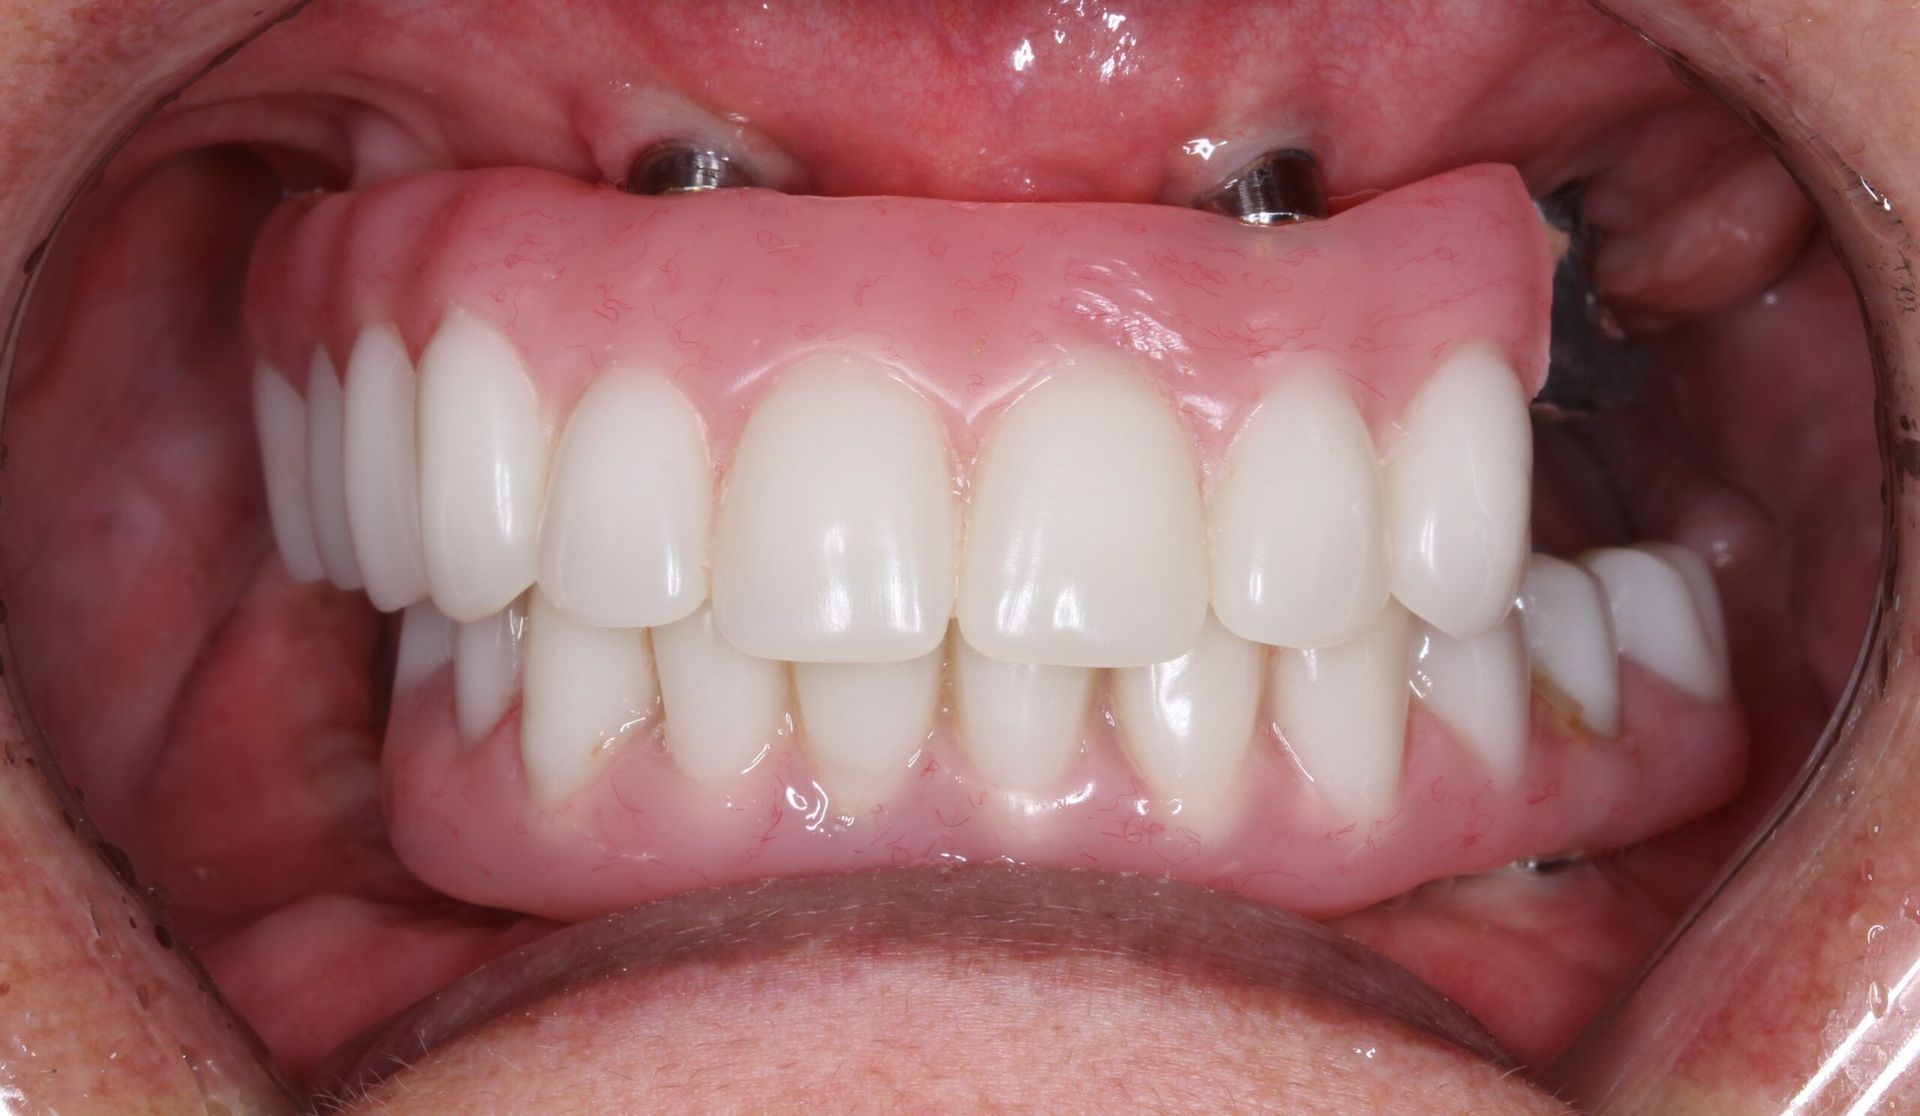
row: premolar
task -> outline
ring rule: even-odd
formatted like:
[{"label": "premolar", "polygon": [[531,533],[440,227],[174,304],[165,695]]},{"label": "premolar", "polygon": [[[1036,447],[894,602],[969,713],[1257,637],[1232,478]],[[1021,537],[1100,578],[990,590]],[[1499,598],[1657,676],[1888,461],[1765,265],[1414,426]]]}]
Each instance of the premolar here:
[{"label": "premolar", "polygon": [[308,493],[306,402],[281,372],[263,360],[256,368],[253,389],[255,424],[261,453],[271,526],[283,567],[296,582],[312,582],[325,574],[315,539]]},{"label": "premolar", "polygon": [[756,408],[743,429],[727,476],[715,547],[713,581],[715,620],[731,643],[754,656],[803,662],[854,663],[911,661],[937,648],[943,640],[953,605],[957,516],[944,428],[929,404],[883,365],[854,355],[824,354],[802,360]]},{"label": "premolar", "polygon": [[1318,362],[1298,370],[1266,394],[1232,444],[1223,479],[1210,507],[1213,608],[1226,628],[1245,639],[1281,646],[1316,647],[1340,642],[1360,632],[1387,601],[1388,573],[1384,520],[1374,447],[1365,423],[1336,372]]},{"label": "premolar", "polygon": [[513,703],[520,677],[525,618],[523,605],[518,601],[494,614],[457,625],[454,634],[454,700],[456,725],[463,739],[472,743],[489,735]]},{"label": "premolar", "polygon": [[[1603,584],[1620,654],[1644,666],[1696,697],[1713,702],[1726,696],[1731,682],[1718,601],[1703,563],[1691,576],[1683,567],[1685,559],[1647,547],[1595,549],[1579,559]],[[1697,556],[1681,551],[1698,563]]]},{"label": "premolar", "polygon": [[1002,660],[1088,667],[1144,666],[1177,658],[1193,645],[1205,618],[1208,597],[1204,522],[1190,439],[1174,412],[1143,375],[1108,358],[1093,358],[1060,369],[1013,404],[993,428],[975,466],[967,552],[960,588],[958,620],[966,640],[983,653]]},{"label": "premolar", "polygon": [[328,576],[335,586],[344,590],[359,589],[364,584],[355,552],[349,523],[345,479],[344,442],[344,393],[334,364],[324,349],[316,349],[311,359],[307,391],[309,504],[313,517],[315,541]]},{"label": "premolar", "polygon": [[409,607],[402,613],[401,626],[395,657],[393,692],[398,697],[448,664],[454,656],[455,625],[428,602],[420,602]]},{"label": "premolar", "polygon": [[376,325],[362,330],[348,359],[345,380],[344,449],[346,502],[355,551],[370,601],[385,612],[404,608],[426,597],[428,586],[421,544],[416,432],[417,377],[401,336],[392,326]]},{"label": "premolar", "polygon": [[713,493],[712,472],[701,419],[687,398],[665,378],[631,369],[614,369],[602,374],[575,405],[556,452],[543,515],[539,580],[542,592],[561,609],[585,623],[625,627],[651,627],[685,619],[707,597],[707,551]]},{"label": "premolar", "polygon": [[1543,554],[1534,554],[1518,601],[1534,670],[1544,682],[1545,699],[1597,736],[1612,737],[1619,733],[1621,698],[1615,641],[1605,593],[1594,575],[1579,565]]}]

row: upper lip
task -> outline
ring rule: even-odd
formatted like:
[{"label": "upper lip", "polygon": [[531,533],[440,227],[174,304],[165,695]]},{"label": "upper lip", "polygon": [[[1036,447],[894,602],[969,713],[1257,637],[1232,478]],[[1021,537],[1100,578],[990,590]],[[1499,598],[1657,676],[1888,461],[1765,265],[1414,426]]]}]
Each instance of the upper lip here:
[{"label": "upper lip", "polygon": [[803,879],[775,880],[684,894],[557,930],[481,968],[345,1043],[315,1076],[319,1096],[355,1097],[412,1061],[499,1018],[593,983],[646,975],[688,964],[771,958],[808,949],[856,955],[897,946],[1024,955],[1083,953],[1123,958],[1200,984],[1281,993],[1361,1010],[1444,1040],[1498,1066],[1513,1064],[1470,1014],[1394,963],[1337,932],[1291,913],[1193,885],[1129,875],[995,864],[936,868],[904,868]]}]

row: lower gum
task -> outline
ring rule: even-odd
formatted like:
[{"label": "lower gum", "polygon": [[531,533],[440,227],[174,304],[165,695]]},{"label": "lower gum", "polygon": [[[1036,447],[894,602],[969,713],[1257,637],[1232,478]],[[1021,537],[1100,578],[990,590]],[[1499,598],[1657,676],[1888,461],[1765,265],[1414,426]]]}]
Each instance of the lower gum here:
[{"label": "lower gum", "polygon": [[620,743],[582,791],[549,810],[530,800],[521,772],[517,710],[478,745],[462,745],[452,722],[449,672],[444,670],[396,700],[388,735],[383,794],[395,851],[423,881],[460,899],[564,919],[580,919],[685,890],[762,878],[947,861],[996,861],[1131,871],[1216,886],[1320,918],[1355,909],[1432,879],[1491,868],[1524,856],[1615,847],[1659,833],[1724,801],[1736,792],[1745,771],[1745,731],[1738,712],[1680,698],[1627,663],[1624,734],[1608,742],[1571,734],[1561,716],[1536,700],[1526,769],[1511,786],[1498,785],[1437,720],[1417,707],[1411,715],[1399,808],[1386,818],[1361,823],[1334,816],[1270,733],[1255,741],[1241,780],[1237,824],[1191,824],[1153,795],[1124,762],[1110,729],[1100,722],[1058,796],[1041,801],[986,786],[968,767],[944,722],[884,804],[851,820],[840,818],[795,739],[783,736],[752,771],[724,782],[699,784],[678,773],[653,734]]}]

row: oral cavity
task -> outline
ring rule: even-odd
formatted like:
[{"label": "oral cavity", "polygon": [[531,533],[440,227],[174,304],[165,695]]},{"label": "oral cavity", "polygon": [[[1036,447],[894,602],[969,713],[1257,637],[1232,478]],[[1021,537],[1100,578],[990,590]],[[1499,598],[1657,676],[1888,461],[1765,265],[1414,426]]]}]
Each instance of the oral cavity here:
[{"label": "oral cavity", "polygon": [[1317,226],[1258,230],[1192,211],[1137,206],[975,206],[896,199],[795,199],[753,190],[665,200],[633,198],[528,171],[433,175],[287,208],[270,227],[255,261],[247,324],[262,357],[254,389],[272,523],[285,568],[404,611],[385,764],[394,847],[426,882],[465,899],[574,918],[695,885],[776,873],[980,857],[1174,873],[1320,914],[1353,908],[1434,878],[1539,854],[1614,846],[1659,832],[1724,800],[1739,785],[1745,750],[1711,573],[1693,554],[1658,542],[1561,559],[1529,553],[1530,399],[1543,376],[1550,260],[1529,200],[1510,170],[1474,167],[1396,191]]}]

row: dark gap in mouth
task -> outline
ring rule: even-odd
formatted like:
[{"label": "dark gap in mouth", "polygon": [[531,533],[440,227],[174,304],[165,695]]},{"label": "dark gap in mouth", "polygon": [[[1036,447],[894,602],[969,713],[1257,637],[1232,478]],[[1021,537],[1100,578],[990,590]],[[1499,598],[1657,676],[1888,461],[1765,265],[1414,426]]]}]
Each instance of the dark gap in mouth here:
[{"label": "dark gap in mouth", "polygon": [[[344,180],[327,160],[287,148],[188,152],[134,179],[107,179],[118,199],[86,204],[50,258],[7,408],[8,471],[0,521],[17,663],[6,674],[18,706],[33,710],[103,828],[176,908],[168,917],[191,946],[226,947],[232,973],[273,952],[247,929],[275,916],[306,931],[298,898],[247,882],[272,902],[222,911],[231,898],[162,849],[185,814],[152,814],[146,795],[178,791],[162,751],[219,719],[186,696],[204,681],[180,664],[277,664],[276,676],[222,697],[220,707],[253,711],[278,702],[299,710],[250,738],[302,731],[325,742],[300,780],[315,795],[302,818],[320,852],[293,873],[324,891],[361,900],[369,942],[413,931],[395,912],[420,911],[419,924],[458,942],[434,974],[446,979],[542,930],[539,923],[433,896],[396,864],[388,865],[367,760],[387,719],[398,640],[396,621],[378,620],[362,599],[287,585],[273,561],[250,446],[181,411],[245,422],[245,381],[237,337],[221,340],[215,321],[239,322],[236,262],[246,250],[235,229],[264,220],[265,182],[289,194],[336,187]],[[1644,399],[1620,412],[1540,422],[1541,493],[1563,495],[1576,511],[1562,523],[1536,512],[1535,524],[1556,554],[1642,538],[1679,538],[1688,525],[1681,490],[1707,491],[1718,537],[1746,544],[1780,512],[1751,493],[1780,479],[1718,475],[1703,459],[1759,461],[1761,445],[1736,437],[1694,442],[1710,411],[1767,405],[1749,388],[1685,382],[1656,373]],[[1761,562],[1763,584],[1728,607],[1758,611],[1781,584],[1805,614],[1847,617],[1830,631],[1808,628],[1795,616],[1746,617],[1804,635],[1821,663],[1743,665],[1743,690],[1807,672],[1821,704],[1777,716],[1748,711],[1806,747],[1845,684],[1868,596],[1825,609],[1811,603],[1849,568],[1844,554],[1818,556],[1822,572],[1808,575]],[[1749,797],[1681,840],[1587,857],[1545,852],[1534,868],[1561,896],[1623,892],[1673,918],[1689,896],[1649,878],[1648,859],[1705,857],[1759,818],[1793,764],[1790,739],[1780,760],[1761,766]],[[1541,916],[1522,874],[1432,884],[1340,920],[1340,927],[1372,943],[1396,943],[1392,922],[1417,909],[1440,946],[1412,970],[1439,985],[1460,957],[1454,930],[1468,915],[1507,902],[1527,909],[1499,932],[1520,939]],[[1725,349],[1746,329],[1758,338],[1739,350],[1758,361],[1791,332],[1765,306],[1660,321],[1640,334],[1662,364],[1684,364]],[[1853,328],[1846,285],[1817,231],[1773,284]],[[1822,520],[1811,491],[1790,494],[1809,531],[1879,505],[1872,453],[1860,476],[1836,463],[1830,481],[1846,494]],[[154,392],[150,374],[108,377],[78,399],[62,399],[59,378],[110,365],[115,331],[123,361],[166,366],[172,391]],[[80,635],[101,608],[97,585],[126,583],[113,600],[128,630]],[[1823,409],[1869,405],[1870,386],[1801,393]],[[168,533],[195,515],[196,499],[233,508],[199,532]],[[301,677],[300,667],[333,662],[364,677],[331,683]],[[186,216],[169,232],[123,209],[130,203]],[[92,311],[67,301],[68,278],[113,300]],[[106,743],[131,739],[142,747],[111,779]],[[272,810],[246,787],[233,787],[219,808]],[[104,676],[138,682],[103,703],[91,691]],[[222,446],[205,476],[184,464],[203,444]],[[282,985],[242,983],[234,997],[246,1008]],[[209,263],[223,276],[217,290],[183,294]],[[341,696],[362,708],[341,725],[326,704]],[[135,442],[148,452],[111,458],[98,447]],[[94,459],[95,475],[68,469],[67,453]],[[100,414],[108,400],[129,400],[129,414]],[[1864,343],[1846,338],[1861,370],[1866,375]],[[1729,563],[1760,562],[1750,550],[1733,549]],[[1667,458],[1622,464],[1663,445]],[[282,630],[282,619],[333,635]],[[147,659],[172,659],[173,670],[151,671]],[[130,650],[160,629],[171,638]],[[423,930],[415,958],[431,953]]]}]

